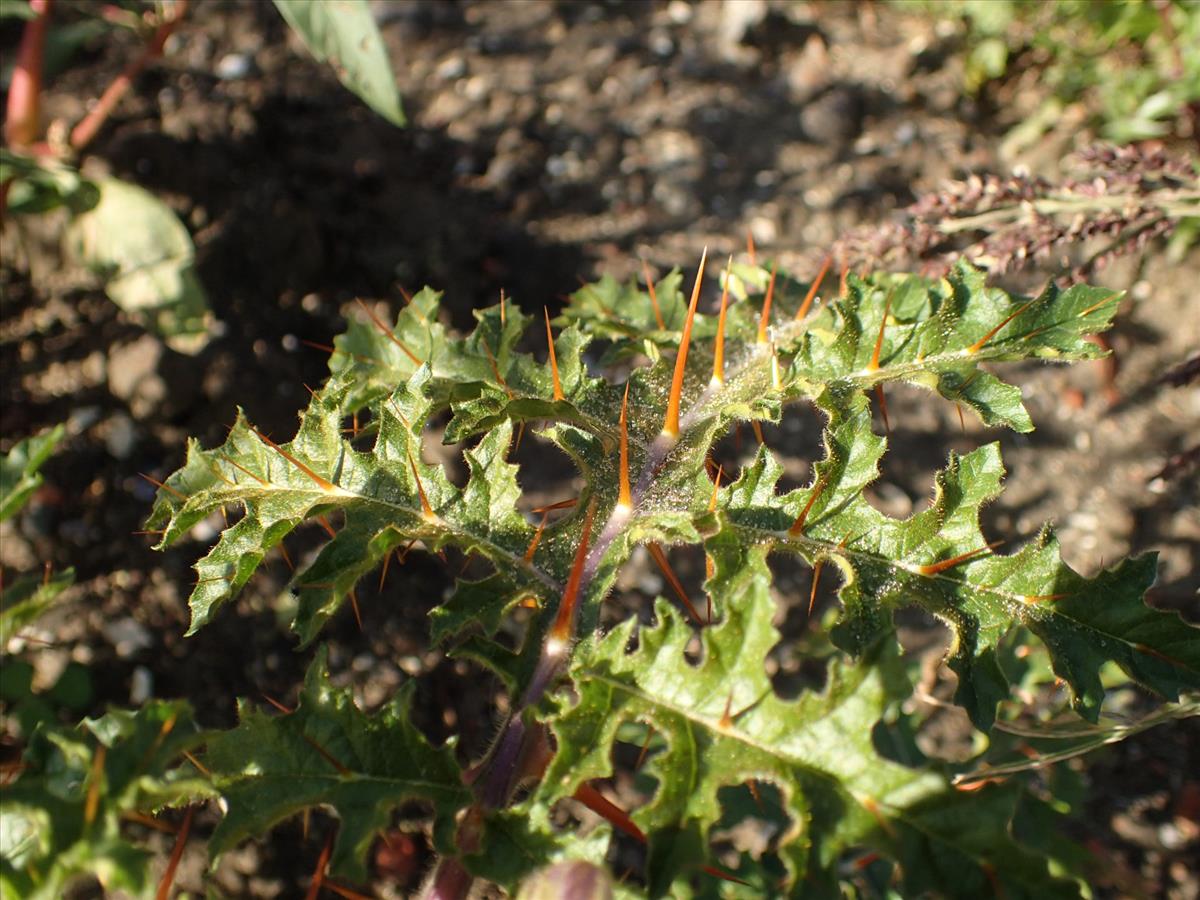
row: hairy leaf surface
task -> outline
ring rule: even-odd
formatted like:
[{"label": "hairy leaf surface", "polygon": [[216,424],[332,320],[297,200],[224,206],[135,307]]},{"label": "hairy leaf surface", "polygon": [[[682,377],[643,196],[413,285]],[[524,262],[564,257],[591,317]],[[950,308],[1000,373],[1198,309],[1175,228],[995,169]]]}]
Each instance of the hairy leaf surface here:
[{"label": "hairy leaf surface", "polygon": [[1075,896],[1073,885],[1055,880],[1031,853],[1002,838],[1013,812],[1014,794],[999,790],[969,799],[953,792],[944,776],[931,769],[906,768],[877,754],[871,732],[890,704],[908,694],[907,679],[890,643],[879,644],[856,665],[833,663],[825,690],[788,702],[775,696],[762,662],[781,635],[770,625],[774,611],[764,546],[742,544],[725,532],[707,545],[717,568],[708,589],[726,614],[721,623],[703,632],[700,664],[690,665],[683,653],[693,633],[665,603],[659,603],[657,627],[636,629],[632,621],[578,648],[571,670],[579,702],[564,701],[549,718],[560,748],[542,786],[545,803],[571,794],[583,780],[611,775],[611,750],[618,728],[627,721],[644,722],[666,737],[667,749],[652,759],[647,768],[659,783],[653,800],[634,817],[650,836],[648,869],[652,896],[671,894],[675,879],[692,874],[705,857],[709,831],[722,815],[718,790],[748,782],[776,785],[792,820],[773,848],[786,862],[789,878],[776,890],[789,893],[801,881],[805,890],[836,896],[836,862],[850,848],[869,848],[915,863],[904,871],[906,896],[930,890],[946,896],[980,896],[993,876],[1002,878],[1008,897]]}]

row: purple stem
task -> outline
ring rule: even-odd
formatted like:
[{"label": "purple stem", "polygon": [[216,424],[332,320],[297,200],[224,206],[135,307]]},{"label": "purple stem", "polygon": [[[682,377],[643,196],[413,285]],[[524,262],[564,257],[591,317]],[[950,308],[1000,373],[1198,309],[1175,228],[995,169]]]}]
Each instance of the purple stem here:
[{"label": "purple stem", "polygon": [[[516,767],[522,755],[529,733],[522,718],[523,711],[539,702],[568,658],[567,652],[562,647],[551,653],[548,644],[544,644],[538,664],[525,691],[502,731],[496,750],[492,756],[482,777],[482,801],[488,807],[499,808],[507,804],[518,775]],[[628,521],[631,513],[615,505],[599,537],[587,553],[578,589],[582,597],[598,569],[602,558]],[[645,462],[631,496],[632,508],[636,509],[668,455],[678,442],[661,433],[650,444]],[[681,424],[684,431],[695,422],[698,412],[716,389],[711,383],[682,418]]]},{"label": "purple stem", "polygon": [[421,894],[421,900],[466,900],[472,883],[472,877],[458,860],[451,857],[442,857],[438,862],[431,879]]}]

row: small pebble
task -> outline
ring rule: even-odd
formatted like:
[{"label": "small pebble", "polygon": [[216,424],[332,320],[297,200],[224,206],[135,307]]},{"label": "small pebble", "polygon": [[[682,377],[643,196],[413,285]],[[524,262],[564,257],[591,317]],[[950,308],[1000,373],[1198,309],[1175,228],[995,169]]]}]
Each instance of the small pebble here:
[{"label": "small pebble", "polygon": [[667,7],[667,15],[673,24],[680,25],[687,24],[693,18],[693,9],[690,3],[680,0],[671,0]]},{"label": "small pebble", "polygon": [[649,45],[652,52],[657,56],[661,58],[668,58],[675,52],[675,45],[673,40],[666,34],[662,32],[656,31],[651,33],[649,40]]},{"label": "small pebble", "polygon": [[153,695],[153,675],[147,667],[140,665],[134,669],[131,678],[131,683],[129,699],[130,705],[139,706],[147,702]]},{"label": "small pebble", "polygon": [[153,639],[146,627],[131,617],[127,617],[107,622],[102,628],[104,636],[114,647],[119,657],[128,658],[143,650],[150,648],[153,644]]},{"label": "small pebble", "polygon": [[466,62],[461,56],[455,55],[446,59],[439,63],[436,69],[436,76],[443,81],[448,81],[455,80],[463,76],[467,70]]},{"label": "small pebble", "polygon": [[123,412],[118,412],[109,419],[104,437],[106,447],[110,455],[119,460],[124,460],[129,458],[139,438],[138,431],[132,419]]},{"label": "small pebble", "polygon": [[1187,842],[1184,836],[1178,828],[1172,823],[1166,823],[1158,827],[1158,837],[1164,848],[1172,851],[1182,848]]},{"label": "small pebble", "polygon": [[254,70],[253,61],[247,54],[237,53],[230,53],[222,57],[218,62],[215,68],[215,73],[221,80],[238,80],[246,77]]}]

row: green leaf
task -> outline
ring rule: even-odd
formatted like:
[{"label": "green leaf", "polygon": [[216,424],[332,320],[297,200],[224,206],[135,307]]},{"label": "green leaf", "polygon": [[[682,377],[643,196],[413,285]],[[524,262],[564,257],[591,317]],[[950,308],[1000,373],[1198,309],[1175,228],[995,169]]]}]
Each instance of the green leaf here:
[{"label": "green leaf", "polygon": [[15,18],[29,21],[37,18],[38,14],[29,3],[13,3],[5,4],[0,10],[0,18]]},{"label": "green leaf", "polygon": [[[347,316],[347,331],[334,339],[335,350],[330,359],[330,374],[352,383],[346,402],[346,411],[360,410],[369,403],[389,396],[398,384],[408,381],[422,364],[428,364],[435,379],[443,372],[452,382],[462,375],[452,363],[444,362],[452,344],[436,316],[442,294],[425,287],[399,313],[394,327],[389,330],[355,316]],[[521,316],[520,325],[510,337],[491,347],[500,360],[530,319]],[[487,372],[477,365],[475,374],[484,379]]]},{"label": "green leaf", "polygon": [[40,214],[65,205],[77,212],[93,207],[99,198],[99,192],[92,182],[82,177],[77,170],[67,164],[49,157],[31,157],[22,155],[5,148],[0,148],[0,183],[8,183],[7,211],[15,215]]},{"label": "green leaf", "polygon": [[632,339],[639,341],[660,330],[654,308],[655,301],[663,321],[662,333],[667,342],[677,344],[687,311],[687,299],[680,290],[684,278],[676,268],[655,285],[655,300],[651,300],[649,292],[640,290],[635,280],[622,284],[606,274],[597,283],[585,285],[571,295],[562,316],[569,321],[588,323],[596,337],[613,340]]},{"label": "green leaf", "polygon": [[[673,270],[655,284],[655,298],[664,324],[660,328],[648,288],[643,291],[635,280],[622,284],[606,274],[597,282],[585,285],[572,294],[560,318],[585,328],[591,336],[608,341],[611,345],[603,357],[606,364],[643,354],[673,352],[678,346],[689,300],[682,292],[683,277],[678,270]],[[756,289],[761,295],[769,279],[769,273],[760,267],[735,265],[730,283],[733,300],[728,306],[726,332],[732,338],[741,338],[756,331],[760,310],[747,301],[747,289]],[[715,338],[719,316],[699,311],[694,319],[692,335],[696,341]],[[797,284],[783,274],[777,287],[776,298],[799,291]]]},{"label": "green leaf", "polygon": [[69,569],[48,577],[44,575],[24,576],[4,587],[0,594],[0,648],[5,647],[11,638],[42,615],[47,610],[58,601],[64,590],[74,583],[74,569]]},{"label": "green leaf", "polygon": [[106,293],[115,303],[165,340],[172,349],[193,355],[207,343],[212,316],[205,293],[195,273],[193,244],[186,228],[166,204],[142,188],[109,176],[92,181],[100,193],[94,206],[74,216],[63,239],[68,259],[102,276]]},{"label": "green leaf", "polygon": [[133,812],[148,814],[215,796],[212,787],[189,762],[181,762],[182,754],[204,742],[206,736],[194,725],[189,707],[183,702],[151,701],[136,712],[114,710],[99,719],[85,719],[76,729],[44,724],[33,734],[23,760],[25,766],[16,782],[3,788],[0,810],[0,888],[4,894],[38,900],[62,897],[69,880],[81,874],[94,874],[108,891],[122,890],[135,896],[151,896],[155,886],[149,877],[151,853],[125,841],[120,834],[122,815]]},{"label": "green leaf", "polygon": [[1095,358],[1103,353],[1084,336],[1109,328],[1122,294],[1080,284],[1062,292],[1051,283],[1037,298],[1012,297],[984,284],[982,273],[960,262],[946,280],[930,283],[908,276],[883,276],[866,281],[850,277],[848,294],[820,311],[796,343],[793,370],[797,377],[830,385],[841,382],[863,389],[892,380],[903,380],[935,391],[950,401],[963,403],[975,411],[986,425],[1003,425],[1025,433],[1033,429],[1018,388],[1003,383],[978,366],[983,362],[1038,358],[1056,360]]},{"label": "green leaf", "polygon": [[341,822],[330,863],[333,874],[361,881],[367,876],[363,859],[375,835],[389,826],[393,809],[410,800],[428,801],[433,807],[439,841],[452,832],[455,813],[471,801],[450,746],[431,747],[409,719],[413,682],[409,682],[385,709],[370,717],[357,708],[348,690],[335,688],[329,680],[324,649],[310,666],[296,710],[282,715],[262,714],[243,702],[239,709],[239,726],[210,740],[205,761],[229,810],[212,837],[211,852],[218,856],[246,837],[261,835],[281,820],[317,805],[331,807]]},{"label": "green leaf", "polygon": [[775,613],[764,546],[743,546],[727,532],[707,543],[716,568],[708,587],[725,618],[702,633],[699,664],[688,663],[684,651],[693,634],[670,607],[659,601],[657,627],[636,629],[632,621],[580,646],[570,669],[579,700],[563,700],[547,716],[560,747],[537,797],[546,804],[571,795],[580,783],[612,774],[611,752],[618,728],[627,721],[647,724],[666,739],[667,748],[646,764],[658,784],[654,798],[633,817],[650,836],[648,865],[651,896],[672,894],[704,860],[710,830],[722,816],[719,790],[751,781],[774,786],[783,794],[790,824],[771,846],[788,870],[786,886],[801,882],[818,897],[835,893],[837,861],[850,848],[869,848],[914,864],[903,869],[907,897],[929,890],[947,896],[977,896],[988,891],[989,879],[999,877],[1007,896],[1076,896],[1072,885],[1055,880],[1035,856],[1003,837],[1013,812],[1014,794],[1000,790],[965,798],[932,768],[910,769],[878,756],[872,741],[872,728],[891,704],[907,695],[908,683],[891,643],[881,642],[857,664],[832,663],[825,692],[786,702],[775,695],[761,662],[781,636],[770,624]]},{"label": "green leaf", "polygon": [[274,0],[276,7],[315,58],[329,63],[343,85],[358,96],[380,115],[395,125],[405,124],[395,80],[382,39],[366,0]]},{"label": "green leaf", "polygon": [[366,322],[351,316],[346,333],[335,339],[335,351],[330,360],[330,373],[351,383],[342,406],[345,412],[355,412],[387,398],[397,385],[410,379],[422,364],[430,368],[430,379],[424,390],[437,408],[450,406],[454,414],[446,429],[445,442],[454,443],[490,429],[505,420],[522,423],[550,419],[573,424],[602,437],[607,446],[615,448],[617,438],[610,418],[617,397],[601,379],[589,378],[582,360],[591,338],[577,328],[567,328],[555,340],[562,399],[556,400],[549,362],[516,351],[516,344],[534,320],[509,303],[473,311],[479,324],[463,341],[455,338],[437,321],[441,294],[425,288],[410,300],[389,327],[370,312]]},{"label": "green leaf", "polygon": [[558,592],[557,577],[523,558],[535,531],[516,511],[515,467],[503,460],[513,434],[507,423],[493,430],[467,455],[471,476],[463,490],[452,484],[441,467],[422,462],[419,436],[434,408],[422,394],[431,374],[425,365],[379,407],[374,448],[364,453],[341,436],[341,409],[350,386],[336,379],[311,401],[296,439],[281,446],[270,445],[240,414],[223,447],[207,452],[192,444],[185,467],[168,478],[169,491],[161,491],[151,516],[152,527],[166,526],[161,545],[169,545],[206,516],[226,505],[243,506],[245,516],[224,532],[215,548],[197,564],[198,582],[189,601],[193,617],[191,632],[203,626],[217,608],[234,598],[268,552],[304,521],[340,513],[345,523],[312,563],[293,580],[300,599],[295,627],[307,643],[344,600],[358,578],[379,565],[395,547],[418,540],[434,551],[448,542],[490,560],[514,578],[515,591],[545,597]]},{"label": "green leaf", "polygon": [[729,487],[723,523],[744,541],[776,540],[778,548],[800,553],[813,566],[824,559],[836,564],[845,581],[838,595],[844,610],[833,636],[846,649],[861,654],[890,629],[893,611],[914,604],[944,621],[956,634],[949,661],[960,680],[956,701],[965,707],[978,727],[989,728],[998,702],[1007,696],[1009,680],[997,661],[997,645],[1013,626],[1023,625],[1047,645],[1054,670],[1071,688],[1074,707],[1094,721],[1104,696],[1099,670],[1113,660],[1134,680],[1173,701],[1183,691],[1200,689],[1200,639],[1178,616],[1149,609],[1141,599],[1156,575],[1153,554],[1126,561],[1088,580],[1063,564],[1052,532],[1044,529],[1034,541],[1010,555],[989,552],[978,522],[979,508],[999,494],[1003,470],[997,445],[990,444],[963,456],[951,455],[947,468],[938,473],[931,507],[903,521],[886,517],[868,504],[861,491],[876,476],[883,443],[869,432],[870,412],[865,399],[857,393],[843,406],[829,394],[823,399],[831,411],[824,461],[817,464],[818,496],[809,510],[801,536],[788,533],[812,495],[812,488],[773,497],[782,468],[764,451],[736,483]]},{"label": "green leaf", "polygon": [[[951,662],[961,678],[959,699],[985,727],[1008,686],[993,650],[1011,625],[1024,623],[1057,651],[1054,658],[1084,714],[1094,717],[1102,693],[1094,674],[1103,656],[1169,698],[1195,681],[1189,629],[1145,609],[1139,600],[1149,573],[1145,561],[1098,582],[1127,614],[1151,639],[1123,640],[1113,623],[1022,600],[1084,590],[1065,567],[1045,561],[1029,569],[1030,555],[1055,556],[1048,533],[1023,556],[984,558],[976,511],[998,492],[1002,468],[994,447],[950,460],[934,507],[903,524],[871,509],[861,492],[875,477],[884,442],[873,434],[865,390],[891,379],[911,379],[971,405],[985,418],[1026,427],[1018,392],[977,367],[984,360],[1095,355],[1082,335],[1108,324],[1118,297],[1087,287],[1016,300],[984,286],[979,272],[961,265],[947,282],[890,276],[852,283],[847,295],[801,323],[787,318],[800,288],[784,276],[777,283],[779,319],[759,343],[755,313],[729,319],[722,381],[710,379],[713,345],[696,337],[683,383],[682,432],[676,442],[662,436],[662,414],[674,364],[664,359],[634,372],[629,381],[629,458],[636,505],[627,514],[617,511],[619,390],[587,374],[581,359],[588,340],[572,325],[555,338],[562,398],[557,401],[547,364],[515,347],[530,319],[502,305],[477,312],[478,327],[458,341],[437,322],[438,295],[427,289],[414,297],[393,325],[352,323],[330,363],[336,375],[313,400],[295,440],[276,449],[239,418],[223,447],[208,452],[192,446],[186,467],[171,477],[156,503],[149,527],[165,526],[164,547],[201,519],[230,504],[246,512],[197,566],[199,579],[190,601],[194,631],[237,594],[268,552],[302,522],[343,516],[337,535],[293,582],[300,598],[295,628],[309,642],[363,577],[399,545],[452,546],[487,559],[496,569],[481,581],[465,582],[434,616],[434,634],[443,641],[476,625],[491,636],[519,600],[553,603],[566,582],[584,507],[592,493],[600,503],[593,567],[584,591],[578,627],[592,629],[616,573],[639,542],[695,543],[711,491],[703,462],[713,443],[737,420],[778,419],[783,401],[815,399],[830,413],[825,459],[816,465],[821,486],[802,536],[786,536],[811,493],[772,497],[779,467],[764,456],[728,492],[726,515],[748,540],[782,541],[812,564],[828,559],[843,567],[845,615],[837,633],[844,646],[860,651],[878,638],[896,605],[915,602],[949,622],[959,636]],[[536,530],[517,512],[516,470],[504,460],[513,427],[542,420],[555,423],[541,432],[573,459],[588,484],[576,512],[548,530],[527,560]],[[448,441],[487,432],[478,447],[467,452],[468,483],[459,490],[439,467],[423,464],[420,436],[433,415],[449,406]],[[542,615],[513,660],[475,641],[470,653],[496,662],[504,679],[527,677],[548,616]],[[365,408],[375,445],[367,452],[342,436],[343,414]],[[576,316],[599,304],[617,342],[618,304],[612,284],[596,295],[579,296]],[[765,268],[737,267],[732,293],[756,290],[770,278]],[[940,571],[921,570],[975,550],[981,553]]]},{"label": "green leaf", "polygon": [[[604,360],[607,364],[643,352],[648,344],[660,348],[677,346],[689,304],[680,289],[683,279],[678,270],[673,270],[655,285],[655,300],[634,281],[622,284],[607,274],[594,284],[587,284],[572,294],[560,320],[586,327],[593,337],[613,342]],[[697,336],[715,333],[715,318],[699,315],[694,326]],[[658,324],[658,315],[662,317],[663,327]]]},{"label": "green leaf", "polygon": [[[946,622],[955,634],[949,661],[959,677],[958,701],[983,730],[1028,668],[1013,651],[1014,629],[1037,637],[1083,716],[1096,717],[1105,693],[1100,670],[1115,661],[1133,680],[1170,698],[1199,687],[1197,630],[1142,604],[1154,560],[1136,558],[1088,580],[1063,565],[1050,530],[1008,554],[996,552],[979,528],[979,509],[999,494],[1003,468],[995,444],[948,459],[929,507],[903,521],[884,516],[865,499],[887,445],[873,430],[869,397],[887,381],[908,380],[973,408],[986,422],[1031,428],[1019,391],[982,367],[1009,360],[1089,358],[1099,352],[1084,337],[1110,323],[1119,296],[1085,286],[1018,299],[989,287],[965,264],[944,281],[889,275],[850,280],[846,294],[795,318],[808,286],[778,273],[770,316],[762,318],[771,271],[755,266],[732,267],[722,353],[716,348],[717,316],[696,319],[678,394],[672,394],[682,337],[670,327],[683,299],[670,277],[659,288],[661,330],[646,293],[608,281],[576,293],[552,342],[558,377],[547,362],[546,325],[504,304],[477,311],[474,331],[458,337],[438,322],[438,294],[424,289],[390,322],[370,310],[337,339],[328,384],[315,393],[293,440],[275,444],[240,416],[224,445],[211,451],[191,444],[186,463],[158,494],[149,527],[162,527],[165,547],[226,506],[242,513],[200,562],[191,604],[193,632],[236,596],[269,552],[299,525],[321,523],[331,538],[294,577],[297,632],[309,642],[367,574],[398,548],[456,549],[490,565],[433,607],[432,638],[497,672],[514,703],[499,746],[438,809],[437,845],[475,873],[509,887],[551,859],[569,858],[580,845],[557,828],[556,803],[586,781],[611,775],[613,743],[653,725],[663,747],[645,770],[658,786],[635,818],[649,834],[646,880],[653,894],[690,895],[715,837],[747,817],[746,778],[762,784],[779,827],[763,860],[742,853],[735,874],[760,894],[787,888],[833,897],[864,851],[882,855],[864,868],[884,890],[896,859],[905,895],[979,896],[1000,884],[1006,896],[1074,896],[1079,885],[1052,877],[1046,861],[1064,854],[1023,847],[1009,835],[1024,789],[1018,779],[966,796],[909,746],[899,763],[877,747],[905,744],[884,720],[909,690],[892,631],[895,610],[915,604]],[[858,660],[832,662],[825,691],[785,702],[773,693],[762,660],[778,641],[766,557],[786,553],[840,576],[842,612],[831,638]],[[704,545],[714,569],[707,587],[718,624],[701,621],[700,662],[685,657],[692,630],[660,602],[657,627],[637,630],[630,620],[599,637],[602,606],[639,543]],[[780,495],[781,465],[767,448],[715,493],[705,463],[714,446],[740,422],[779,421],[798,402],[814,402],[829,418],[811,486]],[[579,481],[560,497],[575,507],[544,528],[522,515],[522,488],[541,473],[519,472],[508,456],[523,432],[555,444],[576,466]],[[252,833],[340,788],[355,766],[309,749],[305,760],[326,778],[299,799],[240,804],[237,836]],[[522,804],[496,806],[507,790],[540,713],[558,738],[545,778]],[[426,462],[423,437],[444,423],[443,437],[466,467],[465,482]],[[350,866],[385,813],[375,807],[353,818],[340,858]],[[589,372],[595,335],[628,373],[618,385]],[[467,805],[472,809],[467,838],[457,841],[449,823]],[[255,738],[280,721],[246,714]],[[565,676],[577,699],[547,702]],[[341,730],[350,735],[367,728],[355,711]],[[391,711],[387,729],[401,728],[404,711]]]},{"label": "green leaf", "polygon": [[42,484],[42,476],[37,472],[53,452],[65,434],[65,426],[59,425],[38,435],[18,441],[0,461],[0,522],[8,519],[22,508],[36,489]]}]

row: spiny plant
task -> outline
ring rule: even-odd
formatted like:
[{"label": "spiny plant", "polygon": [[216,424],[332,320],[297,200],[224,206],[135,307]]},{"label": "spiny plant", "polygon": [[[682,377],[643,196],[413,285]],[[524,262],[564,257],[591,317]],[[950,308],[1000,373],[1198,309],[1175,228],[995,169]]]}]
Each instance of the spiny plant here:
[{"label": "spiny plant", "polygon": [[[223,802],[213,854],[316,806],[334,812],[341,826],[315,877],[365,881],[367,849],[403,804],[424,804],[438,861],[425,886],[426,897],[463,897],[477,878],[512,889],[543,867],[568,860],[636,867],[635,876],[607,886],[587,866],[553,870],[622,896],[840,896],[842,892],[1072,898],[1087,890],[1070,845],[1048,836],[1046,785],[1002,767],[1009,732],[994,731],[998,711],[1039,665],[1062,681],[1079,716],[1096,724],[1114,670],[1169,702],[1200,688],[1198,630],[1142,603],[1156,572],[1153,554],[1123,561],[1088,579],[1065,565],[1049,527],[1007,554],[981,532],[980,506],[998,496],[1003,470],[996,443],[948,459],[927,508],[899,520],[874,509],[864,492],[878,476],[887,423],[884,385],[909,381],[973,412],[984,424],[1032,430],[1020,391],[983,367],[1004,361],[1086,359],[1102,352],[1085,337],[1109,327],[1121,295],[1082,284],[1024,299],[987,286],[980,271],[960,263],[945,280],[844,274],[834,300],[817,302],[824,271],[808,285],[753,263],[726,265],[718,310],[700,313],[704,258],[687,300],[678,272],[644,288],[606,277],[575,292],[557,320],[536,321],[507,302],[477,311],[474,331],[458,337],[438,321],[440,294],[425,288],[389,324],[373,313],[335,340],[329,381],[312,396],[294,439],[279,444],[240,415],[219,448],[190,443],[185,464],[162,483],[148,524],[168,547],[218,511],[243,510],[200,561],[190,601],[193,634],[236,597],[265,559],[305,522],[320,522],[330,540],[293,574],[296,634],[308,646],[348,602],[357,616],[356,583],[417,547],[438,555],[455,549],[488,569],[479,578],[465,575],[429,615],[431,641],[496,673],[509,701],[491,748],[463,765],[452,742],[435,747],[411,721],[414,681],[374,716],[331,682],[325,651],[317,652],[295,709],[266,713],[243,702],[237,728],[209,735],[197,758]],[[992,745],[988,753],[957,765],[924,757],[913,738],[911,665],[899,651],[893,614],[915,606],[948,625],[957,702]],[[787,699],[775,691],[763,661],[783,636],[774,624],[783,600],[769,557],[798,559],[813,572],[837,571],[840,610],[825,643],[804,644],[827,667],[824,686]],[[708,464],[715,445],[744,421],[759,429],[805,402],[824,414],[823,452],[806,487],[781,492],[782,464],[765,444],[736,473]],[[584,485],[578,496],[525,513],[512,446],[530,430],[570,457]],[[648,624],[631,617],[604,629],[600,610],[639,546],[663,567],[680,603],[657,600]],[[668,547],[702,546],[706,568],[703,599],[695,602],[669,568]],[[425,439],[444,422],[443,442],[463,445],[464,485],[425,459]],[[635,810],[610,800],[610,777],[646,800]],[[549,341],[545,361],[518,344],[532,324]],[[607,822],[583,833],[570,825],[584,807]],[[728,837],[745,822],[757,823],[758,847]]]}]

